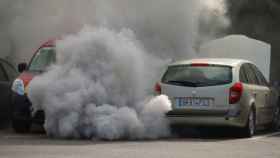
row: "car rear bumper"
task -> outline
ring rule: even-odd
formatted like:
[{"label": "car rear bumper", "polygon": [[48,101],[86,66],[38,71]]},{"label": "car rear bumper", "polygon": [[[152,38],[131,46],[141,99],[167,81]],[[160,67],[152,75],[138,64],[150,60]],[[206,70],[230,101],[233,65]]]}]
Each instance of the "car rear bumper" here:
[{"label": "car rear bumper", "polygon": [[198,126],[219,126],[238,127],[243,127],[246,125],[246,121],[242,120],[239,114],[233,115],[229,115],[229,113],[220,111],[220,112],[207,113],[203,114],[199,113],[180,113],[172,111],[171,111],[166,114],[166,115],[171,125],[179,125]]}]

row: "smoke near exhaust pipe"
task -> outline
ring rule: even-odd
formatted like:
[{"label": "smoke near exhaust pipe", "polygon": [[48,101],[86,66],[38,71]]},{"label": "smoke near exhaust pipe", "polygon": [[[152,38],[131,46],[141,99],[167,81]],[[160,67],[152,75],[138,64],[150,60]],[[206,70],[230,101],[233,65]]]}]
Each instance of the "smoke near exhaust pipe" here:
[{"label": "smoke near exhaust pipe", "polygon": [[117,139],[153,139],[170,136],[168,121],[164,116],[167,111],[171,109],[171,104],[167,96],[161,95],[154,98],[152,90],[153,85],[160,77],[161,71],[170,61],[195,57],[197,48],[204,42],[222,35],[230,23],[226,17],[225,1],[207,0],[191,0],[185,1],[177,0],[173,1],[165,0],[152,1],[148,0],[123,0],[119,1],[111,0],[83,0],[78,2],[74,0],[65,0],[57,1],[53,0],[45,1],[32,0],[23,2],[19,0],[8,4],[13,8],[7,12],[10,18],[6,24],[9,34],[15,42],[16,50],[22,54],[15,54],[17,60],[31,57],[34,46],[48,38],[62,36],[62,39],[57,41],[57,63],[49,67],[48,71],[32,80],[29,86],[29,97],[35,109],[43,109],[46,114],[46,121],[44,126],[49,136],[64,138],[100,138],[112,140]]},{"label": "smoke near exhaust pipe", "polygon": [[128,29],[117,32],[104,28],[92,28],[88,27],[83,29],[80,33],[67,37],[61,41],[57,42],[58,59],[57,64],[50,68],[48,72],[36,78],[31,82],[29,96],[33,104],[36,109],[44,109],[46,116],[45,128],[48,134],[52,136],[66,138],[71,137],[78,138],[83,137],[88,138],[95,137],[109,139],[114,139],[127,138],[131,139],[164,137],[169,135],[168,123],[164,116],[167,111],[171,109],[171,104],[166,96],[152,97],[151,82],[159,75],[155,70],[165,62],[147,53],[138,42],[133,33]]}]

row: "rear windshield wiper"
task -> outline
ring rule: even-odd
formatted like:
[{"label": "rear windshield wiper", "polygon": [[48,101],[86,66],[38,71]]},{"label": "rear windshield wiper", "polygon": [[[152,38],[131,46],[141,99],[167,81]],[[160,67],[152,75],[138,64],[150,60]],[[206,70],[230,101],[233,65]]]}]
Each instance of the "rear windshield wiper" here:
[{"label": "rear windshield wiper", "polygon": [[189,86],[196,87],[198,83],[197,82],[185,81],[170,80],[165,83],[170,83],[178,85]]}]

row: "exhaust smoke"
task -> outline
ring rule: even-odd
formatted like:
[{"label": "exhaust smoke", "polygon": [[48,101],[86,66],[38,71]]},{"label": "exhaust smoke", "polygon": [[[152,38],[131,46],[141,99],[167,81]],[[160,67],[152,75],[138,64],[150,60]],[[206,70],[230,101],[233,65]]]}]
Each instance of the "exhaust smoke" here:
[{"label": "exhaust smoke", "polygon": [[[47,72],[33,79],[29,86],[29,97],[35,109],[43,109],[46,114],[46,121],[44,126],[49,136],[64,138],[99,138],[112,140],[117,139],[154,139],[170,136],[169,125],[164,114],[171,109],[171,103],[167,96],[161,95],[154,98],[152,90],[154,83],[158,80],[163,68],[172,60],[192,58],[196,56],[196,50],[202,42],[215,38],[229,25],[225,13],[221,8],[223,1],[216,2],[212,0],[204,0],[174,1],[160,0],[153,3],[147,0],[139,1],[124,0],[116,2],[112,0],[104,1],[94,0],[96,1],[81,1],[78,6],[81,16],[74,22],[78,27],[74,29],[70,28],[65,30],[78,30],[82,25],[87,24],[80,32],[65,36],[57,42],[57,63],[49,67]],[[91,5],[94,11],[90,10]],[[84,5],[86,9],[82,11]],[[205,27],[202,23],[210,27]]]},{"label": "exhaust smoke", "polygon": [[7,40],[8,44],[12,48],[7,50],[5,45],[0,45],[0,50],[4,50],[0,55],[8,58],[12,60],[16,63],[23,62],[28,62],[34,52],[40,44],[50,39],[78,32],[84,25],[101,26],[117,30],[124,28],[129,28],[134,31],[137,37],[149,52],[156,53],[161,56],[174,58],[174,60],[187,57],[194,57],[195,53],[194,49],[198,48],[198,45],[207,40],[221,36],[228,24],[225,15],[226,6],[224,0],[186,0],[188,1],[175,0],[171,1],[167,0],[158,0],[154,1],[144,0],[121,0],[117,1],[113,0],[59,0],[50,0],[46,1],[42,0],[29,0],[25,1],[19,0],[0,0],[1,13],[0,18],[0,40]]},{"label": "exhaust smoke", "polygon": [[158,75],[155,70],[165,62],[150,54],[147,54],[143,47],[137,41],[132,31],[128,30],[124,30],[117,32],[103,28],[94,28],[86,27],[78,35],[69,36],[62,40],[57,42],[57,64],[51,67],[48,72],[34,79],[30,84],[29,96],[34,106],[35,110],[40,109],[44,109],[46,116],[45,129],[50,136],[69,138],[78,138],[82,137],[89,138],[95,137],[107,139],[113,139],[128,138],[132,139],[165,137],[169,135],[168,122],[164,117],[164,113],[171,109],[171,104],[166,96],[150,97],[146,97],[152,95],[151,87]]}]

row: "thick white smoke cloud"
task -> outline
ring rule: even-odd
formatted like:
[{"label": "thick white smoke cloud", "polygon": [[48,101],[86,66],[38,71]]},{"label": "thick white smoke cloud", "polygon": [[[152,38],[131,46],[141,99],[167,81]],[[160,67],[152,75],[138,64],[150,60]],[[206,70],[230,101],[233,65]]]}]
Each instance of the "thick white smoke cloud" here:
[{"label": "thick white smoke cloud", "polygon": [[48,72],[36,78],[31,82],[29,96],[35,108],[44,109],[46,116],[46,120],[45,127],[49,135],[61,137],[90,137],[95,136],[99,138],[113,139],[126,138],[157,138],[169,135],[168,124],[164,117],[164,113],[170,110],[171,106],[167,96],[160,96],[155,98],[147,99],[147,96],[152,94],[149,82],[153,81],[158,75],[155,71],[159,65],[162,65],[162,61],[147,53],[138,42],[130,30],[125,30],[118,32],[102,28],[91,28],[87,27],[76,35],[66,37],[63,41],[58,41],[57,46],[58,57],[56,65],[50,68]]},{"label": "thick white smoke cloud", "polygon": [[[72,9],[77,11],[72,20],[77,20],[72,23],[80,27],[84,24],[90,24],[78,33],[67,36],[57,42],[57,64],[52,66],[47,73],[37,77],[29,85],[29,96],[35,109],[44,109],[46,116],[45,128],[49,136],[68,138],[92,138],[119,139],[123,138],[130,139],[157,138],[169,136],[168,122],[163,114],[172,108],[167,96],[152,97],[152,89],[154,82],[158,79],[162,69],[169,61],[194,57],[198,41],[209,38],[215,35],[200,32],[199,23],[204,19],[208,19],[205,23],[212,27],[211,18],[207,16],[215,6],[220,7],[220,3],[205,3],[205,0],[172,1],[166,0],[151,1],[147,0],[124,0],[120,1],[110,0],[102,0],[88,1],[84,0],[73,6],[68,2]],[[218,25],[227,25],[218,19],[212,30],[219,29]],[[215,16],[224,16],[224,12],[216,12]],[[66,8],[61,10],[71,14]],[[72,31],[76,29],[69,27]],[[208,8],[209,4],[213,6]]]},{"label": "thick white smoke cloud", "polygon": [[[152,1],[148,0],[88,0],[50,0],[46,1],[42,0],[0,0],[1,15],[0,16],[0,39],[8,40],[12,49],[8,50],[10,56],[15,62],[28,61],[40,44],[50,38],[54,38],[79,31],[86,24],[94,26],[104,26],[115,29],[129,28],[134,31],[137,37],[143,44],[149,52],[156,52],[162,56],[172,57],[176,59],[187,56],[192,58],[195,54],[193,48],[193,43],[200,41],[204,41],[213,38],[225,25],[223,11],[225,7],[223,0],[188,0],[184,1],[180,0],[156,0]],[[198,28],[199,25],[204,27]]]},{"label": "thick white smoke cloud", "polygon": [[198,47],[202,44],[211,40],[216,37],[220,37],[224,36],[227,32],[227,30],[231,23],[229,19],[226,17],[227,11],[227,9],[226,4],[224,0],[205,0],[203,6],[204,6],[199,17],[199,33],[197,41],[197,45]]}]

